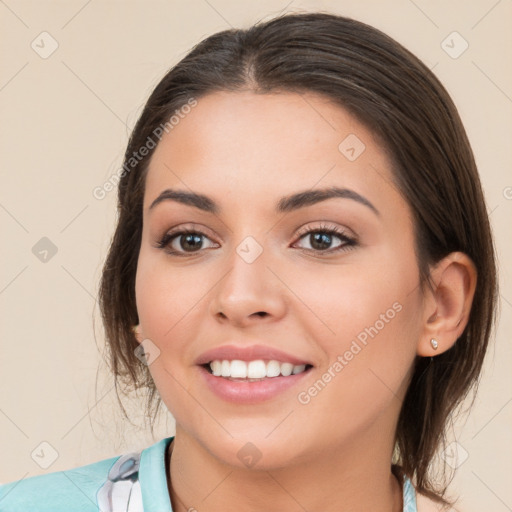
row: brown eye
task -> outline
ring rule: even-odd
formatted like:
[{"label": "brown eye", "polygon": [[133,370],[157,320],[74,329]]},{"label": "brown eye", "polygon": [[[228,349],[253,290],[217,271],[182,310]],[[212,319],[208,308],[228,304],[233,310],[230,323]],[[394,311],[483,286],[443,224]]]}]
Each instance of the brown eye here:
[{"label": "brown eye", "polygon": [[[165,234],[163,238],[158,242],[157,247],[166,250],[169,254],[182,255],[197,253],[202,249],[206,248],[210,248],[215,245],[204,233],[193,230],[183,230],[177,232]],[[205,240],[209,240],[211,245],[208,247],[204,247]]]},{"label": "brown eye", "polygon": [[175,241],[177,241],[180,248],[186,251],[194,251],[200,249],[202,244],[202,235],[198,234],[193,234],[187,233],[189,234],[183,234],[175,237]]},{"label": "brown eye", "polygon": [[318,250],[323,250],[330,249],[333,243],[334,239],[340,238],[332,234],[325,232],[312,232],[305,236],[309,243],[311,249]]},{"label": "brown eye", "polygon": [[330,227],[324,227],[310,228],[304,231],[300,235],[300,240],[305,240],[308,246],[301,248],[307,251],[311,251],[319,253],[330,253],[348,249],[358,244],[355,239],[348,236],[336,226]]}]

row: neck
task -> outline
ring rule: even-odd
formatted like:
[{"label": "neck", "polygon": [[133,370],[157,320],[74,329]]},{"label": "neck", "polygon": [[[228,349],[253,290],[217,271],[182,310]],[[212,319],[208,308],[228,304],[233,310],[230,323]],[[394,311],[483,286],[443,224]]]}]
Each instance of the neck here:
[{"label": "neck", "polygon": [[264,510],[270,512],[286,510],[334,512],[364,510],[375,512],[402,512],[402,487],[391,471],[391,448],[383,449],[382,430],[378,434],[371,429],[357,438],[324,453],[316,453],[299,464],[268,470],[249,469],[230,466],[215,457],[177,425],[176,436],[171,446],[169,491],[174,512],[211,512],[221,510],[225,512],[254,512]]}]

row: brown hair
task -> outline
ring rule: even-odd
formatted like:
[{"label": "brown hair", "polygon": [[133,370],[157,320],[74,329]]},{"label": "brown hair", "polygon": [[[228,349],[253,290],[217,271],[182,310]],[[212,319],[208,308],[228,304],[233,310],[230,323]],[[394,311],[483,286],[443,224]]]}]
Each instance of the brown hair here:
[{"label": "brown hair", "polygon": [[165,125],[174,113],[190,100],[217,91],[234,91],[245,89],[264,94],[272,91],[313,92],[323,95],[346,109],[368,127],[379,139],[391,158],[396,185],[413,211],[417,257],[421,284],[429,284],[429,267],[453,251],[462,251],[472,259],[479,275],[468,325],[454,346],[434,359],[418,357],[400,415],[396,435],[397,461],[405,474],[414,479],[418,491],[446,504],[445,488],[438,489],[428,472],[437,449],[444,440],[448,418],[471,389],[475,389],[494,324],[497,304],[497,281],[493,242],[483,194],[471,148],[457,110],[445,89],[429,69],[416,57],[387,35],[361,22],[325,13],[283,15],[245,30],[226,30],[206,38],[165,75],[150,96],[129,140],[118,190],[118,223],[103,270],[100,291],[100,305],[113,373],[124,387],[147,388],[147,413],[156,400],[156,412],[161,401],[148,370],[133,354],[138,345],[131,328],[138,320],[135,298],[135,278],[141,238],[145,178],[152,153],[134,164],[132,155],[147,142],[158,126]]}]

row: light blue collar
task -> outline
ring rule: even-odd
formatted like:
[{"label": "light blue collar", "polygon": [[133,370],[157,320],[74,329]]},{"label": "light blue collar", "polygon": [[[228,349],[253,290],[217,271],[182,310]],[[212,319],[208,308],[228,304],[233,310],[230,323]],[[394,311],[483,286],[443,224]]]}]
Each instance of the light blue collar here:
[{"label": "light blue collar", "polygon": [[416,493],[411,481],[407,476],[404,476],[403,487],[403,512],[417,512]]}]

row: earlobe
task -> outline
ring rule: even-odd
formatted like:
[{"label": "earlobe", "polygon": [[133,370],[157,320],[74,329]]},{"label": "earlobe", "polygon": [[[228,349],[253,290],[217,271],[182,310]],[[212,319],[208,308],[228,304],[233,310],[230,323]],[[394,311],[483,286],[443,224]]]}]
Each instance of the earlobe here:
[{"label": "earlobe", "polygon": [[468,322],[477,280],[477,274],[475,266],[471,259],[465,254],[461,252],[453,252],[440,261],[431,272],[432,288],[426,290],[423,331],[418,343],[417,354],[423,357],[429,357],[437,355],[450,349],[462,334]]}]

